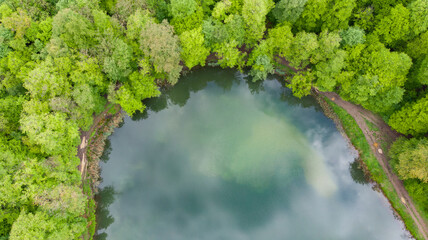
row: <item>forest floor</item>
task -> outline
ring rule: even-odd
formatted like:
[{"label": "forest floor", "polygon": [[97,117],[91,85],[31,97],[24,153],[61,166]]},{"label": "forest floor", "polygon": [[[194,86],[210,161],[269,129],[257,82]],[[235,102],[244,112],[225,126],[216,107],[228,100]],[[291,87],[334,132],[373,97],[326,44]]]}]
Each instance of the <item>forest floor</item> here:
[{"label": "forest floor", "polygon": [[[391,129],[382,119],[380,116],[376,115],[370,111],[365,109],[358,105],[345,101],[337,94],[333,92],[318,92],[326,97],[345,110],[352,116],[362,131],[373,153],[387,176],[399,198],[416,225],[421,235],[427,240],[428,240],[428,229],[427,224],[417,210],[412,200],[402,182],[393,171],[388,161],[388,157],[384,153],[389,149],[384,149],[387,147],[400,136],[400,134]],[[374,131],[373,128],[374,128],[378,131]]]}]

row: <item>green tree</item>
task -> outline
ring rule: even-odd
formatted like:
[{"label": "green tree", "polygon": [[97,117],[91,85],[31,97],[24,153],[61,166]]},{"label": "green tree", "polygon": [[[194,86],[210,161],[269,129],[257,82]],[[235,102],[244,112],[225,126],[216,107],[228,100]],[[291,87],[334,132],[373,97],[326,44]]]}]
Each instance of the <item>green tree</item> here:
[{"label": "green tree", "polygon": [[322,25],[322,30],[328,30],[332,31],[346,28],[348,26],[348,22],[352,14],[353,9],[356,5],[356,0],[335,0],[329,2],[328,9],[321,17]]},{"label": "green tree", "polygon": [[10,30],[5,28],[4,26],[0,26],[0,59],[6,57],[8,53],[12,50],[8,45],[8,42],[13,39],[13,34]]},{"label": "green tree", "polygon": [[292,83],[286,85],[286,86],[292,89],[293,95],[299,98],[309,95],[311,90],[312,85],[314,80],[314,76],[312,72],[309,70],[305,72],[299,72],[292,77],[292,78],[288,80]]},{"label": "green tree", "polygon": [[321,30],[322,23],[321,19],[323,15],[325,15],[328,11],[329,4],[329,0],[308,0],[305,6],[305,8],[300,17],[296,22],[295,25],[299,31],[304,30],[310,32],[320,32]]},{"label": "green tree", "polygon": [[222,44],[223,43],[229,39],[229,34],[227,29],[225,25],[223,24],[218,20],[211,18],[208,19],[203,21],[202,28],[202,32],[204,36],[205,42],[206,47],[210,48],[211,50],[215,48],[218,44]]},{"label": "green tree", "polygon": [[224,0],[216,3],[212,11],[212,16],[216,19],[223,21],[227,16],[231,8],[232,4],[232,2],[228,0]]},{"label": "green tree", "polygon": [[139,39],[141,32],[146,25],[149,21],[153,22],[154,21],[151,17],[151,16],[150,12],[142,10],[137,10],[136,12],[128,17],[127,22],[126,34],[127,38],[133,41],[135,41]]},{"label": "green tree", "polygon": [[[65,95],[69,93],[68,90],[71,87],[69,82],[67,80],[66,75],[70,70],[66,70],[62,75],[59,68],[57,68],[53,58],[49,58],[43,62],[30,72],[24,83],[24,87],[28,90],[31,97],[42,100],[46,100],[53,97]],[[63,58],[62,65],[63,69],[67,68],[70,69],[71,67],[71,61],[67,58]]]},{"label": "green tree", "polygon": [[319,34],[318,40],[318,47],[313,53],[311,57],[310,61],[313,65],[313,74],[316,79],[316,85],[320,90],[325,91],[333,91],[337,83],[338,79],[342,77],[342,69],[345,67],[346,51],[338,49],[342,40],[340,36],[337,32],[332,32],[324,31]]},{"label": "green tree", "polygon": [[62,154],[67,155],[76,151],[75,147],[79,142],[79,133],[77,124],[73,121],[69,121],[66,114],[60,112],[52,114],[47,113],[38,115],[36,114],[25,115],[21,117],[20,122],[22,131],[27,135],[31,144],[39,145],[44,153],[53,155]]},{"label": "green tree", "polygon": [[413,0],[408,6],[408,8],[410,12],[410,30],[412,31],[413,35],[413,36],[417,36],[421,33],[426,31],[428,28],[428,1],[426,0]]},{"label": "green tree", "polygon": [[125,23],[126,19],[131,15],[135,13],[138,9],[139,10],[147,9],[147,0],[116,0],[115,3],[116,3],[113,9],[114,15],[121,23]]},{"label": "green tree", "polygon": [[47,213],[42,211],[38,211],[35,213],[27,213],[24,211],[22,211],[19,217],[13,226],[11,231],[10,238],[12,240],[18,240],[33,239],[37,240],[48,239],[74,239],[79,238],[82,233],[86,230],[86,224],[83,219],[79,219],[81,222],[70,220],[57,216],[52,216]]},{"label": "green tree", "polygon": [[15,32],[15,37],[19,39],[23,37],[27,29],[30,28],[31,24],[31,19],[24,10],[20,9],[17,9],[19,10],[13,13],[9,16],[2,19],[2,22],[3,26]]},{"label": "green tree", "polygon": [[185,31],[190,30],[196,27],[198,27],[202,24],[203,16],[203,10],[196,0],[171,0],[169,7],[169,10],[172,17],[171,24],[174,28],[175,32],[179,35]]},{"label": "green tree", "polygon": [[298,33],[297,33],[291,44],[289,51],[285,55],[287,60],[290,61],[290,65],[296,68],[303,69],[310,63],[310,59],[315,52],[319,45],[317,39],[317,35],[313,33],[307,33],[303,31]]},{"label": "green tree", "polygon": [[246,25],[245,26],[246,36],[245,40],[246,44],[252,46],[258,42],[263,36],[266,28],[265,24],[266,16],[269,12],[274,6],[273,0],[244,0],[242,10],[242,16]]},{"label": "green tree", "polygon": [[154,81],[154,77],[150,75],[151,69],[150,62],[146,60],[142,60],[140,63],[141,70],[138,72],[133,72],[129,77],[129,82],[121,86],[119,90],[114,93],[110,94],[109,98],[113,102],[121,105],[121,106],[129,115],[133,115],[137,110],[142,112],[145,108],[145,106],[142,102],[144,99],[158,96],[160,94]]},{"label": "green tree", "polygon": [[120,38],[108,35],[104,38],[103,38],[99,46],[99,58],[102,59],[103,67],[103,72],[105,72],[108,78],[109,78],[113,81],[125,81],[128,76],[132,71],[131,65],[132,59],[132,51],[131,47],[127,44]]},{"label": "green tree", "polygon": [[428,31],[422,33],[419,37],[409,42],[408,41],[406,52],[408,55],[415,59],[420,58],[424,56],[428,55]]},{"label": "green tree", "polygon": [[386,112],[391,111],[393,107],[401,101],[404,91],[403,87],[407,79],[406,76],[412,64],[410,57],[403,53],[396,52],[392,52],[374,38],[370,38],[365,45],[358,45],[348,51],[348,58],[346,71],[350,73],[341,78],[339,83],[341,84],[340,95],[346,99],[362,105],[363,107],[376,112]]},{"label": "green tree", "polygon": [[389,46],[395,46],[401,41],[405,40],[409,38],[410,30],[410,11],[402,5],[400,4],[395,7],[391,9],[390,14],[381,19],[379,23],[376,26],[375,32],[380,38],[380,40]]},{"label": "green tree", "polygon": [[53,19],[52,28],[52,33],[53,37],[58,37],[66,43],[68,47],[72,48],[83,49],[88,49],[93,46],[95,33],[94,28],[90,21],[86,18],[78,13],[70,9],[65,9],[58,12]]},{"label": "green tree", "polygon": [[285,57],[287,52],[288,52],[293,41],[294,36],[289,25],[277,25],[275,28],[269,29],[268,36],[266,40],[268,45],[269,45],[273,52],[273,54],[277,54],[282,57]]},{"label": "green tree", "polygon": [[315,64],[319,62],[325,61],[328,59],[334,58],[340,46],[340,44],[342,40],[340,36],[337,32],[332,32],[324,31],[319,34],[318,39],[318,48],[315,49],[310,60],[312,64]]},{"label": "green tree", "polygon": [[82,192],[78,186],[68,186],[63,184],[59,184],[52,188],[53,189],[48,189],[42,192],[38,193],[34,200],[36,205],[40,206],[41,209],[47,212],[51,211],[66,212],[73,215],[78,216],[84,214],[85,210],[85,205],[87,198]]},{"label": "green tree", "polygon": [[407,139],[402,137],[395,141],[391,148],[389,152],[394,170],[398,173],[399,177],[404,180],[414,178],[426,183],[428,183],[428,141],[426,138],[416,139],[417,138]]},{"label": "green tree", "polygon": [[373,29],[375,25],[375,19],[374,11],[372,6],[364,6],[354,10],[353,18],[354,24],[354,25],[359,27],[367,32],[372,32]]},{"label": "green tree", "polygon": [[226,42],[217,46],[217,47],[214,51],[216,52],[216,56],[219,58],[218,63],[222,68],[228,67],[231,68],[236,67],[241,70],[245,64],[244,58],[246,55],[246,53],[242,53],[237,47],[238,43],[234,40],[230,41],[232,42]]},{"label": "green tree", "polygon": [[225,25],[225,29],[227,33],[227,41],[230,41],[235,40],[237,43],[238,47],[242,46],[244,44],[245,40],[245,25],[243,17],[241,15],[233,14],[227,17],[224,21]]},{"label": "green tree", "polygon": [[305,5],[308,0],[280,0],[280,1],[276,3],[275,7],[272,11],[274,16],[279,23],[288,22],[293,23],[299,18],[303,11],[305,7]]},{"label": "green tree", "polygon": [[263,80],[267,78],[267,74],[271,74],[274,73],[273,60],[273,51],[272,47],[267,40],[262,40],[251,53],[248,60],[247,65],[252,67],[251,72],[250,70],[250,75],[253,76],[253,81]]},{"label": "green tree", "polygon": [[182,48],[181,51],[181,57],[184,61],[187,67],[190,69],[197,65],[205,66],[205,61],[210,52],[204,45],[204,36],[202,33],[202,27],[191,30],[183,32],[180,36],[180,40]]},{"label": "green tree", "polygon": [[426,56],[415,64],[415,70],[413,75],[415,82],[419,83],[420,84],[419,86],[420,88],[420,85],[428,85],[428,55]]},{"label": "green tree", "polygon": [[410,103],[405,106],[398,111],[395,112],[390,118],[388,124],[394,129],[401,133],[406,134],[411,134],[415,136],[422,135],[428,132],[428,95],[424,96],[426,97],[420,99],[415,102]]},{"label": "green tree", "polygon": [[342,30],[340,33],[340,37],[342,38],[342,44],[345,46],[353,47],[359,44],[363,44],[365,41],[365,31],[357,26],[352,26],[354,27],[350,27],[346,30]]},{"label": "green tree", "polygon": [[19,127],[19,122],[20,116],[22,109],[22,104],[24,100],[24,97],[20,97],[8,96],[4,98],[0,98],[0,132],[10,134],[15,131],[16,132],[18,131]]},{"label": "green tree", "polygon": [[316,78],[316,86],[322,91],[333,91],[338,82],[346,76],[346,72],[343,72],[343,70],[346,66],[346,59],[347,53],[343,50],[338,50],[333,57],[325,61],[317,63],[314,70],[314,74]]},{"label": "green tree", "polygon": [[141,33],[140,42],[140,46],[146,56],[149,56],[151,62],[154,66],[155,72],[163,74],[170,84],[175,84],[178,80],[182,67],[180,64],[180,50],[178,37],[174,35],[173,28],[165,21],[159,24],[148,22],[146,27]]}]

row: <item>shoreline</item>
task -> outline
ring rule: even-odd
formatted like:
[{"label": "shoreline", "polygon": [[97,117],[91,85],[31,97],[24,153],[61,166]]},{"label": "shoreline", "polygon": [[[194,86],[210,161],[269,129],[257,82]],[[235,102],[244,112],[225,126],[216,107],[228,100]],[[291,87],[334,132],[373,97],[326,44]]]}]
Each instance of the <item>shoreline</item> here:
[{"label": "shoreline", "polygon": [[[399,134],[391,130],[382,119],[371,112],[349,102],[342,100],[338,94],[327,92],[317,92],[320,96],[318,97],[327,104],[327,113],[324,109],[325,105],[321,104],[326,116],[333,114],[335,124],[341,128],[353,147],[357,149],[364,165],[370,174],[370,178],[376,185],[388,201],[395,215],[403,222],[404,226],[414,239],[427,239],[427,228],[426,223],[417,210],[411,198],[405,188],[401,180],[399,180],[388,163],[389,157],[386,156],[390,144],[378,144],[378,138],[384,138],[389,139],[392,143]],[[351,126],[344,124],[345,118],[336,110],[330,103],[334,104],[348,115],[347,117],[353,120],[354,127],[357,127],[363,136],[358,136],[363,143],[367,145],[369,149],[365,148],[361,145],[354,144],[357,139],[350,130]],[[367,125],[365,121],[367,121],[379,128],[380,137],[375,137]],[[353,112],[351,108],[355,108]],[[385,126],[378,126],[383,124]]]},{"label": "shoreline", "polygon": [[120,124],[123,120],[124,115],[119,105],[111,105],[107,103],[104,111],[94,117],[93,124],[88,131],[82,131],[80,137],[81,143],[78,147],[78,155],[80,162],[78,168],[81,174],[82,186],[82,190],[89,200],[85,210],[85,216],[89,221],[86,232],[80,237],[85,240],[92,239],[95,234],[97,225],[96,216],[97,203],[95,200],[95,195],[98,191],[98,187],[100,179],[100,168],[99,161],[104,151],[106,140]]},{"label": "shoreline", "polygon": [[[389,179],[394,177],[399,181],[397,176],[393,173],[386,158],[382,165],[382,160],[377,157],[381,154],[385,158],[381,150],[380,154],[374,146],[367,141],[369,132],[364,132],[358,122],[355,122],[366,138],[366,144],[370,145],[371,153],[375,159],[379,162],[381,170],[387,170],[382,174],[386,174],[387,179],[394,188],[392,192],[387,193],[383,182],[380,182],[375,178],[373,173],[375,169],[371,168],[365,158],[360,156],[364,154],[364,150],[354,144],[352,136],[349,136],[348,132],[343,120],[330,104],[327,99],[336,99],[354,105],[341,99],[338,94],[320,92],[313,88],[311,95],[315,98],[322,108],[324,113],[328,118],[332,119],[338,130],[346,139],[351,147],[357,150],[365,173],[370,175],[370,179],[386,198],[390,205],[395,215],[402,221],[405,228],[415,239],[427,239],[426,223],[416,210],[414,205],[404,186],[398,192],[396,184]],[[81,132],[81,143],[78,147],[78,156],[81,161],[79,168],[82,178],[82,189],[91,189],[84,191],[90,201],[85,215],[95,219],[95,212],[97,204],[93,198],[98,189],[100,175],[99,159],[104,151],[105,144],[105,140],[110,136],[123,120],[124,115],[119,106],[106,104],[106,109],[94,118],[93,124],[89,130],[85,132]],[[81,239],[91,239],[95,233],[96,229],[96,223],[89,222],[88,231]],[[384,125],[391,131],[393,131],[380,119],[369,119],[377,124]],[[390,136],[380,136],[383,137],[393,137],[389,140],[394,140],[398,133],[394,133]],[[349,114],[348,110],[338,104],[337,106]],[[284,75],[276,73],[277,76],[284,77]],[[372,112],[370,118],[376,117]],[[351,116],[355,121],[355,116]],[[362,112],[356,113],[362,115]],[[406,214],[410,214],[407,216],[402,216]],[[113,113],[109,112],[114,109]],[[360,107],[355,105],[353,107]]]}]

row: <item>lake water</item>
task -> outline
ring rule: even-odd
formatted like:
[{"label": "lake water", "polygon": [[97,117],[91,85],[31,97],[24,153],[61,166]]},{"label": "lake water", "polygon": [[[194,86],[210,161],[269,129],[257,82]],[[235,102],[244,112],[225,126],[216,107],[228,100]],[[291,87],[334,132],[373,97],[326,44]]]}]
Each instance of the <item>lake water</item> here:
[{"label": "lake water", "polygon": [[232,70],[202,69],[182,77],[178,84],[158,98],[147,101],[147,111],[125,119],[124,123],[110,138],[101,166],[103,179],[97,199],[99,203],[97,239],[120,240],[130,239],[169,240],[239,240],[390,240],[409,239],[402,222],[395,218],[388,202],[382,194],[373,190],[373,186],[367,182],[356,160],[356,152],[350,149],[332,121],[323,115],[320,107],[312,97],[298,99],[276,79],[269,79],[263,82],[253,83],[242,74]]}]

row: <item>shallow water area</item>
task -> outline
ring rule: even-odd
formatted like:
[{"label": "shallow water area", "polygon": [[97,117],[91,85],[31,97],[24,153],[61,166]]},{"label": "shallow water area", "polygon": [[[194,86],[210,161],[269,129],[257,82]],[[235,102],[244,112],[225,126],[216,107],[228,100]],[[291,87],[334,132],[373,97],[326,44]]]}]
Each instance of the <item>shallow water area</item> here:
[{"label": "shallow water area", "polygon": [[125,119],[124,125],[116,130],[110,138],[104,161],[101,165],[103,179],[98,197],[98,226],[96,239],[211,240],[255,240],[268,239],[325,240],[342,239],[353,240],[370,239],[389,240],[410,239],[402,222],[395,218],[388,202],[382,194],[373,190],[355,161],[357,154],[351,150],[331,120],[326,117],[313,97],[295,98],[289,89],[282,87],[283,83],[273,78],[262,82],[253,83],[243,74],[232,70],[202,69],[182,77],[176,86],[166,91],[160,97],[146,101],[147,111]]}]

